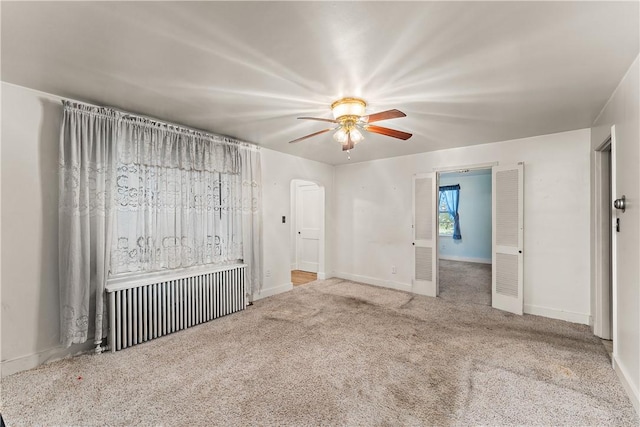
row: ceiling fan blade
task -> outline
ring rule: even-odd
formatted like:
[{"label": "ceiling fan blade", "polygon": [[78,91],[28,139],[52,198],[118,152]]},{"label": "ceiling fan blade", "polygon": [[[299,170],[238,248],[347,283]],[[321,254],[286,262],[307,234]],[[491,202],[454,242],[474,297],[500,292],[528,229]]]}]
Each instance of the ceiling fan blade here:
[{"label": "ceiling fan blade", "polygon": [[412,137],[412,134],[405,132],[392,129],[373,125],[370,125],[363,128],[370,132],[379,134],[396,138],[406,140]]},{"label": "ceiling fan blade", "polygon": [[332,130],[334,130],[334,128],[329,128],[301,137],[291,141],[288,142],[291,143],[295,143],[303,140],[309,138],[328,132]]},{"label": "ceiling fan blade", "polygon": [[396,109],[391,109],[393,110],[389,110],[361,117],[361,120],[370,123],[383,120],[391,119],[395,118],[406,117],[406,114]]},{"label": "ceiling fan blade", "polygon": [[319,118],[311,117],[298,117],[298,119],[312,120],[328,122],[333,123],[338,123],[336,120],[332,119]]}]

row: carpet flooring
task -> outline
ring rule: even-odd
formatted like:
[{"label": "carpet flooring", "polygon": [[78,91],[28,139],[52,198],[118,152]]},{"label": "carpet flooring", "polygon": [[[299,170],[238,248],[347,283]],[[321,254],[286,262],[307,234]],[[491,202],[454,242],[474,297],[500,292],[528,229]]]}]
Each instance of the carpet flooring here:
[{"label": "carpet flooring", "polygon": [[439,260],[439,297],[446,301],[479,304],[491,306],[491,280],[492,268],[491,264],[486,264],[467,262],[444,260]]},{"label": "carpet flooring", "polygon": [[59,361],[7,377],[2,382],[2,412],[8,426],[37,425],[277,425],[296,426],[337,425],[557,425],[638,426],[639,420],[612,369],[604,347],[590,332],[588,327],[534,316],[516,316],[478,304],[456,303],[335,279],[300,285],[291,291],[258,301],[244,311],[113,354],[86,355]]}]

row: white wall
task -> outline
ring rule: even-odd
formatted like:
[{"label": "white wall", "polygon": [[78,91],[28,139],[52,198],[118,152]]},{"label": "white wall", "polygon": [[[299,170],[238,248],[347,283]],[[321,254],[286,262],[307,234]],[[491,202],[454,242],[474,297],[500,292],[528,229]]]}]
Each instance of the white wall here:
[{"label": "white wall", "polygon": [[491,210],[492,196],[492,176],[490,171],[476,172],[472,171],[468,173],[444,173],[440,175],[440,186],[457,184],[461,185],[458,211],[462,238],[455,241],[452,236],[439,236],[439,258],[443,259],[487,263],[492,263],[492,214]]},{"label": "white wall", "polygon": [[92,346],[74,346],[68,350],[59,347],[58,241],[57,237],[58,215],[58,144],[62,111],[60,98],[2,82],[2,142],[1,167],[2,199],[2,303],[1,308],[2,376],[77,352]]},{"label": "white wall", "polygon": [[333,269],[331,262],[332,257],[330,249],[333,245],[333,208],[332,203],[334,198],[333,181],[333,167],[329,165],[262,148],[263,203],[264,217],[263,215],[264,276],[263,290],[256,296],[260,298],[292,289],[290,272],[291,260],[291,223],[282,224],[282,215],[290,219],[291,207],[291,182],[294,178],[313,182],[325,188],[325,248],[320,254],[322,264],[324,257],[325,272],[319,272],[320,279]]},{"label": "white wall", "polygon": [[[341,184],[336,187],[334,262],[334,276],[406,290],[411,290],[412,270],[412,175],[439,168],[498,162],[503,165],[524,161],[525,221],[524,246],[524,294],[525,312],[587,324],[590,316],[589,281],[589,218],[590,188],[589,175],[590,129],[574,131],[510,141],[412,155],[336,167],[335,181]],[[392,274],[392,266],[397,266],[397,274]]]},{"label": "white wall", "polygon": [[618,190],[614,197],[626,196],[628,207],[624,213],[618,212],[617,216],[620,220],[620,232],[616,234],[617,244],[617,311],[616,316],[617,334],[614,338],[614,356],[616,368],[638,412],[640,413],[639,393],[640,385],[640,192],[640,105],[639,97],[640,87],[639,58],[637,58],[612,96],[608,103],[594,123],[592,130],[591,143],[592,149],[598,148],[611,134],[611,126],[615,124],[616,148],[615,158],[616,164],[616,185]]}]

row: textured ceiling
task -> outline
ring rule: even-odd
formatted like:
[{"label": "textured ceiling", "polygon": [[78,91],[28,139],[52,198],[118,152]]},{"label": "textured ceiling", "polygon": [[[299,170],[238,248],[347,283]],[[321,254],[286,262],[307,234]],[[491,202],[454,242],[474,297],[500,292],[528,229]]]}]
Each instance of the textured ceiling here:
[{"label": "textured ceiling", "polygon": [[295,120],[302,115],[330,117],[329,104],[343,95],[361,96],[369,102],[369,113],[397,107],[409,116],[379,123],[415,134],[408,142],[371,134],[351,152],[353,162],[510,139],[589,127],[639,52],[639,3],[590,2],[572,3],[550,2],[197,2],[2,2],[2,80],[67,97],[116,107],[243,139],[272,149],[332,164],[347,163],[347,157],[328,133],[293,145],[287,141],[327,127],[322,123]]}]

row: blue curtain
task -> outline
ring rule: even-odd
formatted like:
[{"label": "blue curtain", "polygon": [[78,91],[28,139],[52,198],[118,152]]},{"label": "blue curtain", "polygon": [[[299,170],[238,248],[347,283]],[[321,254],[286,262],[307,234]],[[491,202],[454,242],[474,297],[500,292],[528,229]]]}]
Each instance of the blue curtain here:
[{"label": "blue curtain", "polygon": [[454,220],[453,239],[460,240],[461,238],[458,209],[459,199],[460,185],[451,185],[447,186],[442,186],[439,188],[440,192],[440,205],[444,200],[448,212]]}]

